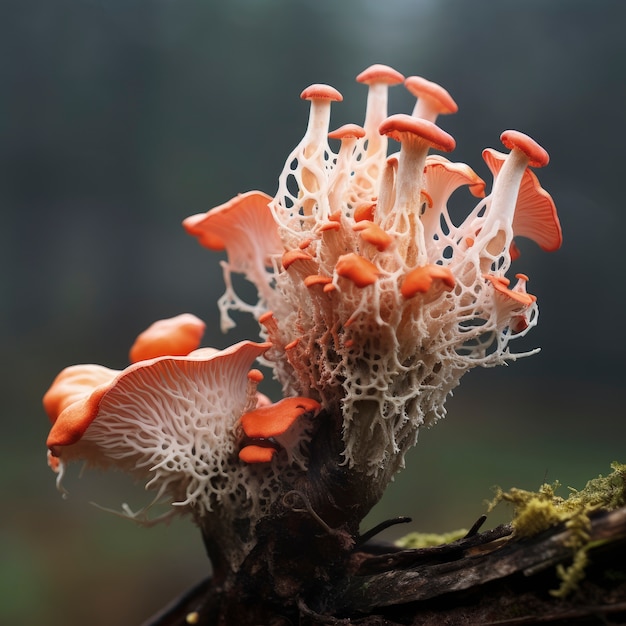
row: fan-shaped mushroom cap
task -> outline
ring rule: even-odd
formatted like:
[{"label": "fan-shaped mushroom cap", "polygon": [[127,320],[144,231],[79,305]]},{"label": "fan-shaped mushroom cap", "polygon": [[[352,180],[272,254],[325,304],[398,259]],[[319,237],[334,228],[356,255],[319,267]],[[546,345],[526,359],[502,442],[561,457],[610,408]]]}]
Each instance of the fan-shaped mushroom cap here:
[{"label": "fan-shaped mushroom cap", "polygon": [[184,356],[196,349],[199,345],[205,330],[204,322],[192,314],[186,313],[170,318],[156,321],[138,336],[130,350],[130,363],[162,356]]},{"label": "fan-shaped mushroom cap", "polygon": [[271,253],[281,249],[276,224],[269,208],[271,197],[261,191],[250,191],[238,195],[227,202],[204,213],[190,216],[183,221],[183,226],[188,233],[196,237],[201,245],[215,251],[227,250],[233,253],[233,264],[238,266],[237,259],[248,256],[251,248],[258,248],[259,242]]},{"label": "fan-shaped mushroom cap", "polygon": [[432,154],[427,157],[426,164],[426,171],[429,184],[428,186],[431,197],[437,195],[433,188],[435,185],[438,189],[443,186],[446,190],[446,199],[456,189],[462,185],[468,185],[470,193],[476,197],[481,198],[485,197],[485,182],[471,167],[464,163],[452,162],[442,155]]},{"label": "fan-shaped mushroom cap", "polygon": [[81,437],[88,424],[83,418],[84,414],[90,412],[96,408],[101,395],[94,392],[99,389],[104,388],[121,372],[98,365],[87,364],[71,366],[61,371],[57,376],[43,398],[44,409],[54,425],[58,422],[60,416],[63,415],[63,422],[56,427],[59,440],[73,442]]},{"label": "fan-shaped mushroom cap", "polygon": [[[204,214],[195,215],[184,220],[183,225],[187,232],[197,237],[200,244],[213,250],[226,250],[228,255],[228,263],[224,264],[223,269],[226,281],[229,282],[231,272],[245,273],[248,279],[254,284],[261,295],[269,301],[273,295],[266,269],[271,263],[271,257],[282,254],[283,248],[277,226],[269,206],[271,199],[268,195],[258,191],[251,191],[240,195]],[[222,316],[222,329],[226,330],[235,324],[220,305]]]},{"label": "fan-shaped mushroom cap", "polygon": [[[218,352],[199,351],[183,357],[163,357],[140,361],[119,372],[91,365],[75,366],[62,371],[44,397],[44,405],[54,423],[48,437],[47,445],[55,456],[59,456],[62,448],[77,443],[97,417],[112,421],[127,420],[127,428],[144,429],[143,420],[160,420],[165,424],[188,412],[190,404],[198,394],[204,398],[229,396],[229,386],[238,384],[238,377],[242,378],[241,393],[245,393],[247,378],[246,374],[252,362],[270,347],[270,343],[257,343],[245,341]],[[112,438],[109,444],[112,448],[127,445]],[[230,376],[224,377],[224,366],[230,370]],[[213,410],[218,412],[224,408],[216,406]],[[228,387],[220,392],[219,384]],[[157,431],[150,430],[155,437]],[[147,431],[142,436],[149,436]]]}]

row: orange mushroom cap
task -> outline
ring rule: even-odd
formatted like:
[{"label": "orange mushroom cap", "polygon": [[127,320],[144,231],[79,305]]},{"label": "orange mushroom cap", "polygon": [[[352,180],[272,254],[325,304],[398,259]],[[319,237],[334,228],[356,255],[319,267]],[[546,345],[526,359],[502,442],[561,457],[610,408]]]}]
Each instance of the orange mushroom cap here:
[{"label": "orange mushroom cap", "polygon": [[354,217],[355,222],[359,222],[363,220],[373,221],[374,217],[374,213],[377,205],[377,203],[373,201],[371,202],[364,202],[359,205],[355,208],[353,217]]},{"label": "orange mushroom cap", "polygon": [[419,76],[409,76],[404,82],[405,86],[411,94],[419,98],[428,99],[436,108],[438,114],[450,114],[458,112],[458,106],[447,90],[438,84]]},{"label": "orange mushroom cap", "polygon": [[53,425],[62,413],[72,405],[82,400],[86,394],[109,383],[121,372],[95,364],[85,364],[67,367],[59,373],[46,393],[43,398],[43,406]]},{"label": "orange mushroom cap", "polygon": [[299,249],[293,249],[285,252],[282,257],[282,265],[285,270],[289,268],[290,265],[297,261],[302,260],[306,261],[313,260],[313,257],[309,254]]},{"label": "orange mushroom cap", "polygon": [[326,285],[332,283],[332,278],[328,276],[318,275],[310,275],[304,278],[304,282],[305,286],[309,288],[318,285]]},{"label": "orange mushroom cap", "polygon": [[442,129],[430,121],[404,114],[395,114],[385,119],[379,126],[379,132],[395,140],[400,142],[412,139],[417,139],[426,142],[435,149],[448,152],[453,150],[456,145],[454,138]]},{"label": "orange mushroom cap", "polygon": [[320,411],[321,405],[311,398],[299,397],[285,398],[274,404],[257,408],[241,416],[241,425],[245,434],[252,439],[267,439],[279,436],[285,433],[299,417],[307,413]]},{"label": "orange mushroom cap", "polygon": [[277,452],[276,448],[272,446],[264,446],[255,444],[251,444],[244,447],[240,450],[238,455],[240,460],[246,463],[266,463],[270,462]]},{"label": "orange mushroom cap", "polygon": [[276,225],[269,207],[271,197],[261,191],[250,191],[238,195],[227,202],[212,209],[205,213],[190,216],[183,221],[183,226],[188,234],[196,237],[201,245],[215,251],[221,251],[232,245],[236,257],[235,264],[240,265],[244,257],[251,252],[250,241],[260,241],[269,254],[279,250],[280,242]]},{"label": "orange mushroom cap", "polygon": [[337,139],[341,140],[346,139],[358,139],[364,137],[366,133],[364,128],[356,124],[350,123],[351,124],[346,124],[327,134],[330,139]]},{"label": "orange mushroom cap", "polygon": [[336,89],[326,84],[312,84],[303,90],[300,97],[305,100],[322,100],[337,101],[339,102],[343,100],[342,94]]},{"label": "orange mushroom cap", "polygon": [[468,185],[470,193],[476,197],[481,198],[485,197],[485,181],[477,175],[472,168],[464,163],[452,162],[442,155],[432,154],[427,157],[426,164],[426,172],[440,169],[446,172],[446,179],[456,187],[462,185]]},{"label": "orange mushroom cap", "polygon": [[507,287],[510,283],[508,278],[485,274],[484,278],[488,280],[499,294],[524,306],[529,306],[536,301],[536,297],[533,295],[525,292],[512,290]]},{"label": "orange mushroom cap", "polygon": [[[73,366],[61,372],[44,397],[44,406],[53,423],[46,443],[54,456],[59,456],[60,448],[78,443],[101,410],[102,403],[117,402],[116,412],[121,404],[126,407],[130,414],[137,410],[133,403],[142,403],[149,394],[132,392],[148,389],[156,395],[162,391],[165,403],[172,401],[172,396],[168,394],[168,385],[196,385],[188,381],[200,380],[206,385],[211,378],[215,378],[228,366],[230,374],[249,368],[250,364],[270,347],[271,343],[257,343],[245,341],[221,351],[200,350],[187,356],[167,356],[137,362],[120,372],[92,365]],[[179,394],[182,403],[189,405],[184,393]],[[138,422],[137,429],[143,426]],[[165,421],[170,417],[164,415]]]},{"label": "orange mushroom cap", "polygon": [[339,257],[336,266],[337,274],[352,281],[358,287],[362,288],[376,282],[380,274],[379,269],[370,261],[354,253],[348,253]]},{"label": "orange mushroom cap", "polygon": [[453,289],[456,283],[452,272],[447,268],[432,263],[427,265],[415,268],[406,274],[401,286],[401,292],[404,297],[408,299],[420,293],[427,293],[431,288],[435,280],[441,281],[445,289],[449,291]]},{"label": "orange mushroom cap", "polygon": [[389,66],[382,64],[373,64],[361,72],[356,78],[357,82],[368,85],[378,83],[390,85],[394,85],[402,83],[404,80],[404,76],[399,72]]},{"label": "orange mushroom cap", "polygon": [[377,224],[367,220],[359,221],[352,227],[354,231],[359,232],[362,239],[367,242],[373,245],[381,252],[387,249],[393,242],[392,237]]},{"label": "orange mushroom cap", "polygon": [[206,327],[205,323],[194,315],[187,313],[170,318],[156,321],[138,336],[130,350],[129,356],[131,363],[163,356],[184,356],[198,348]]},{"label": "orange mushroom cap", "polygon": [[510,150],[517,149],[521,151],[528,157],[529,161],[528,165],[532,167],[545,167],[549,162],[549,155],[545,149],[529,136],[516,130],[506,130],[501,134],[500,139],[503,144]]},{"label": "orange mushroom cap", "polygon": [[253,368],[248,372],[247,376],[250,381],[255,383],[259,383],[263,381],[264,377],[263,373],[259,370],[255,368]]}]

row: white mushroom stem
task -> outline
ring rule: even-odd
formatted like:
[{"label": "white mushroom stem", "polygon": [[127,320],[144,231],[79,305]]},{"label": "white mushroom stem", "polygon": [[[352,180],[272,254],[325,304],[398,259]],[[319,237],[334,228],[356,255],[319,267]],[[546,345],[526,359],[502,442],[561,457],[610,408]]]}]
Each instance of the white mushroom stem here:
[{"label": "white mushroom stem", "polygon": [[454,113],[458,110],[456,103],[447,91],[443,87],[438,84],[419,76],[410,76],[405,81],[405,85],[410,92],[417,98],[412,114],[413,117],[421,118],[434,123],[439,115]]},{"label": "white mushroom stem", "polygon": [[344,196],[350,177],[352,170],[352,158],[354,151],[355,145],[358,139],[356,135],[349,135],[341,138],[341,144],[335,167],[329,187],[330,187],[328,201],[331,214],[343,209],[341,201]]},{"label": "white mushroom stem", "polygon": [[[484,248],[487,253],[495,257],[500,255],[503,251],[508,249],[513,237],[512,226],[521,181],[529,162],[528,156],[521,150],[514,148],[509,154],[495,180],[484,224],[481,229],[481,233],[476,243]],[[485,272],[488,268],[482,268]]]},{"label": "white mushroom stem", "polygon": [[421,191],[424,179],[424,170],[426,159],[430,145],[425,141],[417,137],[413,138],[406,136],[401,144],[396,183],[396,201],[393,209],[404,214],[413,213],[418,214],[421,206]]},{"label": "white mushroom stem", "polygon": [[411,115],[435,123],[438,117],[441,113],[439,103],[426,96],[420,96],[417,100]]},{"label": "white mushroom stem", "polygon": [[394,155],[388,158],[380,180],[379,192],[376,210],[374,217],[377,224],[382,225],[392,209],[395,201],[395,182],[398,164],[398,159]]},{"label": "white mushroom stem", "polygon": [[365,118],[363,126],[366,132],[366,136],[368,141],[367,151],[367,155],[371,155],[380,152],[386,154],[387,142],[387,138],[378,133],[378,128],[383,121],[387,117],[388,105],[388,84],[382,83],[370,83],[368,91]]},{"label": "white mushroom stem", "polygon": [[303,153],[306,158],[310,158],[317,150],[326,146],[326,138],[328,131],[330,121],[331,107],[331,101],[327,99],[312,99],[310,108],[307,128],[302,141]]}]

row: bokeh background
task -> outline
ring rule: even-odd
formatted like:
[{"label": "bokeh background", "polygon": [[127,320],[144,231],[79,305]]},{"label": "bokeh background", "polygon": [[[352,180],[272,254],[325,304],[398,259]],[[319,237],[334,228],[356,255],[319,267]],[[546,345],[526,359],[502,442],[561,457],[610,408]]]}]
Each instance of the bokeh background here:
[{"label": "bokeh background", "polygon": [[[0,345],[2,350],[0,466],[0,622],[4,624],[90,625],[137,624],[208,572],[197,530],[187,520],[145,530],[88,504],[118,508],[124,500],[137,507],[148,495],[115,475],[70,476],[70,499],[62,500],[44,458],[48,424],[39,400],[58,370],[72,363],[95,362],[122,369],[134,336],[154,320],[189,310],[209,322],[206,343],[222,347],[256,333],[248,323],[225,336],[220,333],[216,300],[223,288],[218,259],[182,232],[181,219],[224,202],[238,192],[257,188],[273,194],[284,158],[303,134],[309,107],[297,97],[310,82],[328,82],[344,93],[344,103],[334,106],[332,125],[362,121],[366,91],[353,77],[374,61],[392,65],[406,75],[419,74],[443,84],[458,101],[460,112],[439,121],[458,140],[453,159],[465,161],[490,181],[480,154],[483,146],[499,147],[499,132],[510,127],[529,133],[548,149],[553,161],[539,176],[560,210],[565,242],[560,252],[548,255],[524,241],[518,268],[531,276],[530,290],[538,295],[542,317],[524,347],[542,346],[541,354],[503,368],[470,372],[449,403],[448,418],[423,435],[407,464],[365,526],[396,515],[413,516],[412,530],[441,531],[470,525],[484,510],[493,485],[535,488],[546,480],[582,488],[587,478],[609,471],[611,460],[625,460],[624,280],[626,92],[626,3],[616,0],[340,0],[7,0],[0,25],[0,195]],[[413,100],[399,87],[391,92],[391,112],[409,111]],[[491,516],[490,525],[508,518],[506,509]]]}]

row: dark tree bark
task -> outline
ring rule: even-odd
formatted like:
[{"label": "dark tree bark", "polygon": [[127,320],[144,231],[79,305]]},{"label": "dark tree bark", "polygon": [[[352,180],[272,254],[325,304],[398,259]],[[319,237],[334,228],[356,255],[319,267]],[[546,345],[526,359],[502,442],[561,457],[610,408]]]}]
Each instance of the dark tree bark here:
[{"label": "dark tree bark", "polygon": [[626,508],[592,514],[587,549],[589,564],[577,589],[562,600],[550,593],[559,586],[555,566],[571,564],[573,531],[564,522],[530,538],[517,538],[508,524],[482,533],[475,532],[458,541],[433,548],[405,550],[369,542],[363,543],[346,531],[323,528],[304,502],[283,519],[267,519],[260,534],[261,540],[240,571],[236,583],[225,590],[215,578],[201,583],[142,626],[169,626],[191,624],[308,624],[312,625],[481,624],[626,624]]}]

